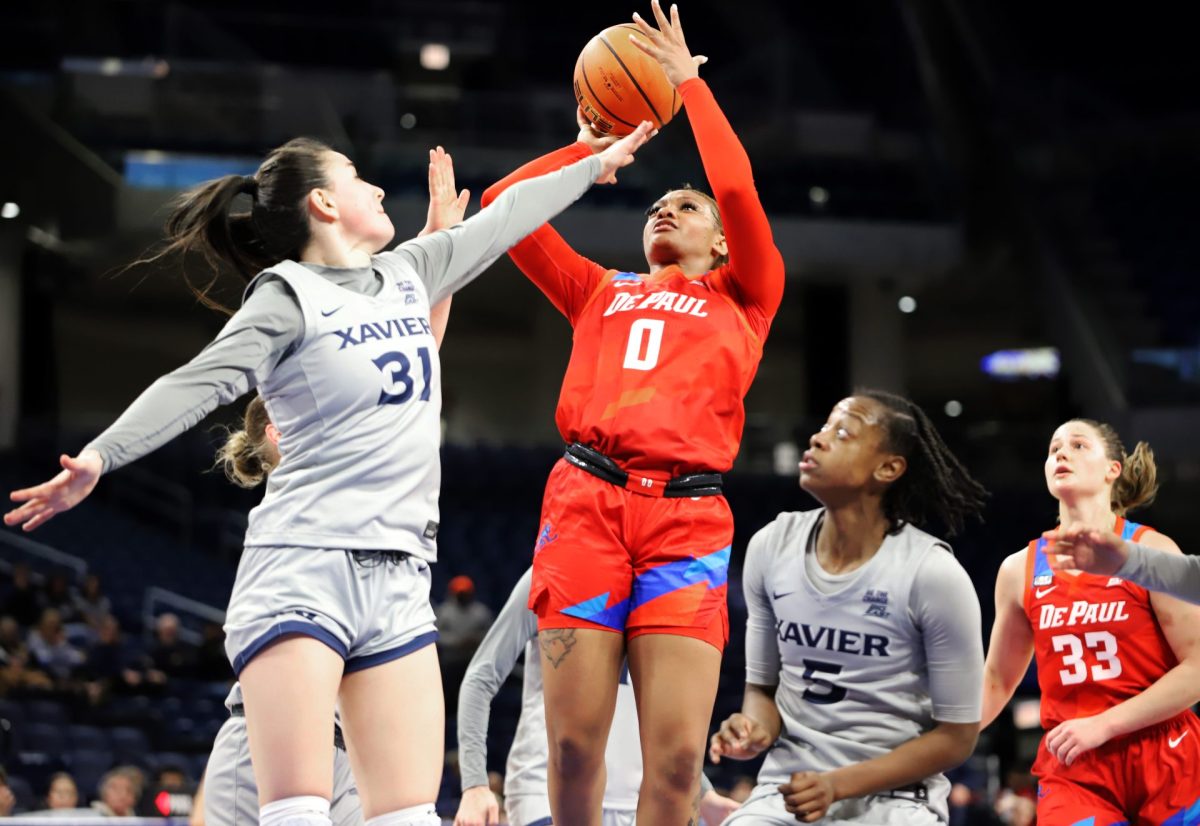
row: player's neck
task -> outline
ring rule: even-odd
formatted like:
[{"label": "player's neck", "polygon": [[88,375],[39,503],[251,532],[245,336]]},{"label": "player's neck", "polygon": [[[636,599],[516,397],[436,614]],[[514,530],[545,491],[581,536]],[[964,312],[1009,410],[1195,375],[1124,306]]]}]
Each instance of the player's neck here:
[{"label": "player's neck", "polygon": [[1069,526],[1080,524],[1102,531],[1112,531],[1115,525],[1117,517],[1112,511],[1108,496],[1083,499],[1076,501],[1060,501],[1059,519],[1060,525]]},{"label": "player's neck", "polygon": [[350,243],[333,229],[324,227],[314,232],[309,242],[300,253],[300,261],[329,267],[348,268],[370,267],[371,259],[370,253],[359,246]]},{"label": "player's neck", "polygon": [[712,259],[707,256],[689,256],[677,261],[657,262],[650,262],[649,270],[651,275],[657,274],[661,271],[671,267],[678,267],[687,278],[698,278],[711,270]]},{"label": "player's neck", "polygon": [[876,501],[866,502],[860,500],[844,505],[827,507],[816,543],[817,560],[823,569],[830,574],[846,573],[864,565],[879,551],[889,526]]}]

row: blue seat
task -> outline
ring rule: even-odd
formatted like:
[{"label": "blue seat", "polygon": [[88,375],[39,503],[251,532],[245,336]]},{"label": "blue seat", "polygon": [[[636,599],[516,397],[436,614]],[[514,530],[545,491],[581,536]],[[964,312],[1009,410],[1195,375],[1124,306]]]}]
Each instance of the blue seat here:
[{"label": "blue seat", "polygon": [[73,749],[78,750],[108,750],[110,746],[109,738],[104,730],[90,725],[69,725],[68,730],[68,736]]},{"label": "blue seat", "polygon": [[151,750],[150,742],[145,732],[137,728],[126,726],[118,726],[109,730],[109,737],[115,757],[120,763],[141,761]]},{"label": "blue seat", "polygon": [[68,715],[64,706],[56,701],[46,700],[30,700],[25,703],[25,719],[31,722],[65,725],[68,723]]},{"label": "blue seat", "polygon": [[109,750],[87,749],[79,749],[72,752],[69,756],[69,763],[70,771],[75,780],[80,791],[81,797],[89,797],[97,795],[99,782],[105,773],[117,765],[113,752]]},{"label": "blue seat", "polygon": [[65,727],[51,723],[37,722],[30,722],[19,726],[16,731],[18,736],[20,751],[25,752],[37,752],[54,757],[60,757],[67,751],[67,740],[65,734]]}]

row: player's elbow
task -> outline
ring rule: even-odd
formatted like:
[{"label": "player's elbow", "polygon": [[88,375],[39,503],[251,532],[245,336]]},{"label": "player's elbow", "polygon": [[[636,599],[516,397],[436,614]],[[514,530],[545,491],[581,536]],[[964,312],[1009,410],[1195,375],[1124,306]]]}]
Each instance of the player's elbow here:
[{"label": "player's elbow", "polygon": [[936,729],[941,736],[943,744],[944,767],[942,771],[951,769],[963,764],[974,752],[979,735],[980,727],[978,722],[972,723],[939,723]]}]

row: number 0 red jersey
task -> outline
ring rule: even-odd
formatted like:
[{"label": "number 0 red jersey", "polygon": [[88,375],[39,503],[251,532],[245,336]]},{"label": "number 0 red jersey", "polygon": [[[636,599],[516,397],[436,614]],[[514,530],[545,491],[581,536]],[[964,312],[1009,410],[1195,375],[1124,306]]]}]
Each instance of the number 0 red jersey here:
[{"label": "number 0 red jersey", "polygon": [[[1042,727],[1048,731],[1063,721],[1095,715],[1142,692],[1178,663],[1156,618],[1147,589],[1115,577],[1053,571],[1046,557],[1046,540],[1031,541],[1027,554],[1025,610],[1032,627],[1041,698]],[[1125,539],[1135,541],[1151,529],[1118,517],[1114,530]]]},{"label": "number 0 red jersey", "polygon": [[[547,224],[509,250],[513,260],[575,327],[574,344],[555,419],[566,442],[583,442],[611,457],[627,470],[661,480],[688,472],[728,470],[737,453],[744,425],[743,399],[757,370],[768,329],[782,298],[785,269],[754,187],[748,157],[705,83],[696,77],[678,86],[723,223],[729,262],[701,276],[690,278],[673,265],[648,276],[611,270],[580,256]],[[523,179],[550,172],[591,154],[587,145],[576,143],[531,162],[488,189],[482,199],[486,207],[502,190]]]}]

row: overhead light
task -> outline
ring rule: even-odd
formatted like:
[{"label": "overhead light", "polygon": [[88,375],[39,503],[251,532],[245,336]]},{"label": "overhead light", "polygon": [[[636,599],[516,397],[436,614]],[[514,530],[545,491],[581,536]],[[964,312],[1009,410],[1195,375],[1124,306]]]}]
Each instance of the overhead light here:
[{"label": "overhead light", "polygon": [[401,117],[399,122],[401,127],[406,130],[414,128],[416,126],[417,120],[416,116],[412,113],[404,113]]},{"label": "overhead light", "polygon": [[913,313],[917,308],[917,303],[915,298],[906,295],[900,298],[898,302],[898,308],[902,313],[909,314]]},{"label": "overhead light", "polygon": [[427,70],[439,71],[444,70],[450,65],[450,50],[447,45],[439,43],[426,43],[420,49],[420,65]]},{"label": "overhead light", "polygon": [[955,418],[961,415],[963,411],[963,406],[958,400],[951,400],[945,403],[944,410],[945,414],[951,418]]},{"label": "overhead light", "polygon": [[820,186],[812,186],[809,190],[809,196],[810,200],[814,205],[821,206],[825,205],[829,199],[829,194],[828,190]]},{"label": "overhead light", "polygon": [[20,215],[20,207],[14,202],[5,202],[0,209],[0,218],[7,219],[14,219]]}]

